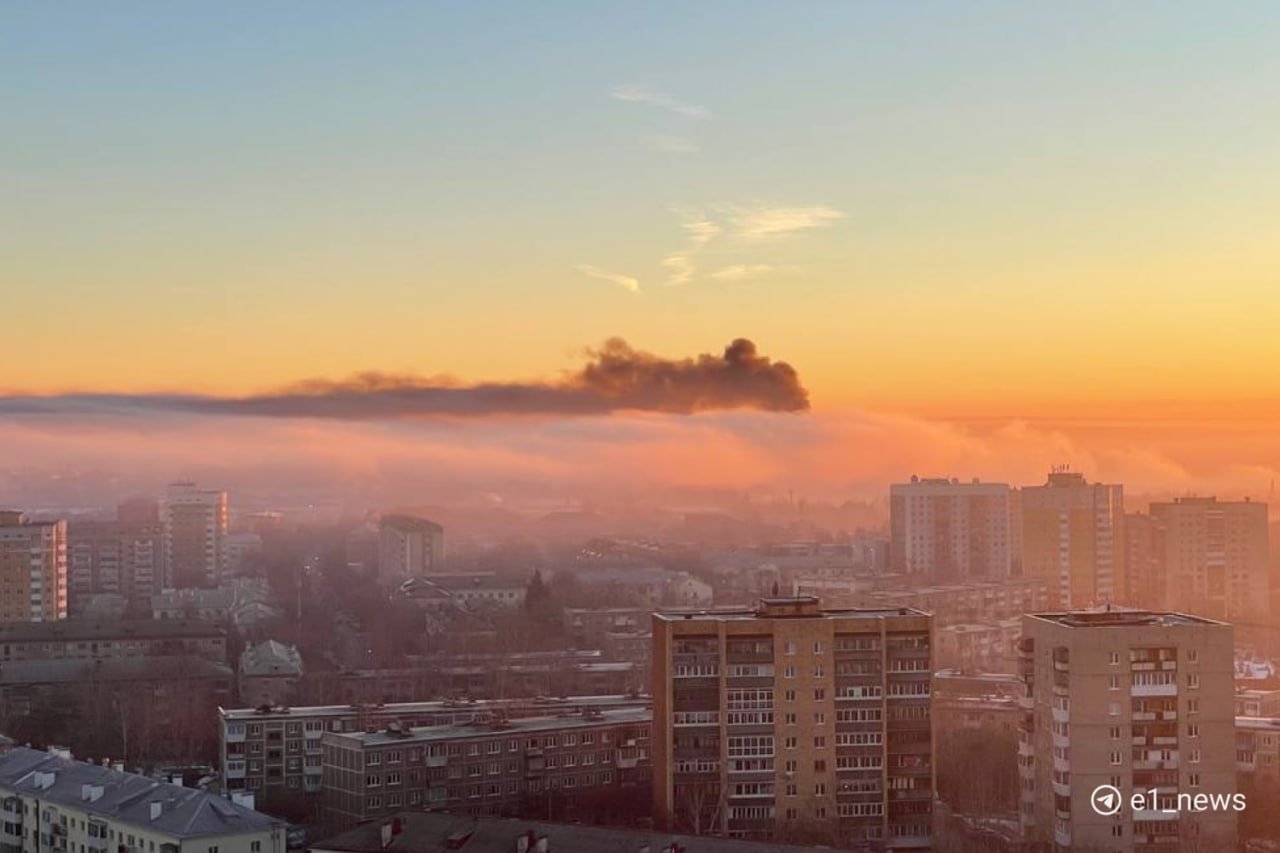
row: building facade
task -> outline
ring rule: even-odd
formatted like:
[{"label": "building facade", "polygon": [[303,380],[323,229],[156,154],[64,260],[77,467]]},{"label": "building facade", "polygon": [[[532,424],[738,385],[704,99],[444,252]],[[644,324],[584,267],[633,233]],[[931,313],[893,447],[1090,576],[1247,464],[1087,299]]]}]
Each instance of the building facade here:
[{"label": "building facade", "polygon": [[913,477],[909,483],[892,485],[890,489],[890,566],[892,571],[924,575],[939,583],[984,579],[997,580],[1009,577],[1015,567],[1016,539],[1013,529],[1012,492],[1006,484],[973,482],[963,483],[954,479],[924,479]]},{"label": "building facade", "polygon": [[0,511],[0,622],[44,622],[65,619],[68,611],[67,526],[65,521],[31,522],[20,512]]},{"label": "building facade", "polygon": [[[1230,795],[1236,791],[1235,728],[1233,709],[1233,629],[1227,624],[1184,614],[1143,611],[1096,611],[1035,614],[1024,616],[1020,668],[1025,685],[1019,749],[1022,830],[1026,841],[1068,849],[1127,851],[1179,849],[1186,839],[1196,838],[1197,849],[1236,849],[1236,812],[1229,810],[1194,813],[1177,809],[1179,795]],[[1115,814],[1099,814],[1091,797],[1099,785],[1111,785],[1120,793],[1120,808]],[[1135,811],[1131,797],[1157,789],[1157,802]]]},{"label": "building facade", "polygon": [[378,575],[388,581],[399,581],[407,578],[443,572],[445,557],[443,527],[426,519],[403,515],[387,515],[380,520],[378,532]]},{"label": "building facade", "polygon": [[323,734],[323,812],[328,826],[347,826],[408,808],[426,808],[480,816],[513,816],[531,813],[572,815],[587,800],[625,791],[633,797],[649,797],[649,743],[652,712],[646,708],[604,710],[590,709],[577,715],[495,719],[487,723],[407,729],[394,725],[377,732]]},{"label": "building facade", "polygon": [[1125,599],[1124,564],[1124,507],[1122,486],[1087,482],[1081,474],[1055,469],[1042,486],[1021,488],[1020,495],[1022,526],[1022,576],[1041,578],[1058,585],[1060,606],[1067,609],[1115,603]]},{"label": "building facade", "polygon": [[668,829],[841,846],[862,843],[885,847],[927,847],[931,843],[934,782],[931,713],[932,617],[913,610],[823,610],[815,597],[764,599],[755,609],[653,614],[655,821]]},{"label": "building facade", "polygon": [[596,695],[560,699],[480,700],[468,701],[446,700],[417,702],[225,709],[219,707],[221,775],[230,790],[262,791],[281,787],[312,793],[321,791],[321,736],[325,733],[371,733],[393,727],[405,730],[424,727],[487,723],[501,716],[509,719],[553,714],[579,715],[588,710],[643,709],[651,705],[648,696]]},{"label": "building facade", "polygon": [[226,491],[199,489],[192,483],[174,483],[168,488],[163,504],[163,545],[167,587],[199,587],[216,586],[220,583],[225,566],[225,540],[228,528],[228,502]]},{"label": "building facade", "polygon": [[1220,501],[1212,497],[1184,497],[1171,502],[1150,504],[1150,515],[1161,527],[1163,548],[1160,557],[1166,608],[1254,625],[1268,620],[1270,616],[1268,510],[1266,503],[1250,501]]}]

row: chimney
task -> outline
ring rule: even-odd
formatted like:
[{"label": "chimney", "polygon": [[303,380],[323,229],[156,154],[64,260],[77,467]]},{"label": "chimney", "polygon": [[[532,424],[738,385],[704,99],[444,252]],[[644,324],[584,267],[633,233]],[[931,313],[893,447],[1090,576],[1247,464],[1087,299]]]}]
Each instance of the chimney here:
[{"label": "chimney", "polygon": [[160,817],[163,809],[163,805],[161,801],[150,801],[150,820],[154,821]]},{"label": "chimney", "polygon": [[125,772],[125,762],[121,759],[116,759],[111,762],[111,769],[117,772]]},{"label": "chimney", "polygon": [[535,853],[548,853],[549,849],[549,838],[546,836],[542,836],[538,838],[534,849]]},{"label": "chimney", "polygon": [[234,804],[250,809],[255,809],[255,796],[252,792],[242,791],[236,791],[231,793],[231,799]]}]

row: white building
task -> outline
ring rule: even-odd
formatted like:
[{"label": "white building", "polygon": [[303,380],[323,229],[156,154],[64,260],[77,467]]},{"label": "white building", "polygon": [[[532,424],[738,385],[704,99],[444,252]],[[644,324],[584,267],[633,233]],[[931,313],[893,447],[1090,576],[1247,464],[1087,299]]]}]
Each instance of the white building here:
[{"label": "white building", "polygon": [[0,849],[17,853],[52,851],[147,853],[283,853],[286,849],[285,823],[212,794],[73,759],[68,756],[17,747],[0,755]]},{"label": "white building", "polygon": [[962,482],[955,479],[923,479],[913,476],[909,483],[891,485],[890,494],[891,541],[889,558],[891,571],[926,575],[939,582],[1007,578],[1012,572],[1018,537],[1015,531],[1012,492],[1006,483]]}]

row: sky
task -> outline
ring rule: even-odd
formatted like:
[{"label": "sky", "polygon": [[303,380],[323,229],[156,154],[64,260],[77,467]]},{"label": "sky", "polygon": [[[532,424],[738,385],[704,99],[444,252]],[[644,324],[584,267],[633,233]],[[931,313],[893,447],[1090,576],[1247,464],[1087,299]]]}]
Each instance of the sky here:
[{"label": "sky", "polygon": [[[570,3],[7,3],[0,7],[0,308],[0,395],[258,395],[307,380],[341,381],[364,372],[466,384],[563,382],[611,337],[672,361],[719,352],[739,337],[797,371],[811,405],[804,413],[600,414],[588,426],[556,417],[512,424],[505,413],[484,426],[489,452],[505,459],[530,431],[556,438],[534,458],[559,469],[584,447],[634,450],[620,465],[677,478],[685,454],[742,441],[752,453],[692,478],[734,485],[821,484],[838,492],[914,472],[1030,478],[1060,462],[1149,488],[1262,489],[1280,462],[1268,435],[1276,423],[1280,238],[1280,9],[1269,3],[740,3]],[[126,435],[147,434],[137,460],[173,443],[172,468],[184,468],[185,430],[222,430],[212,420],[6,415],[0,408],[0,435],[33,459],[121,459]],[[801,431],[842,460],[835,473],[780,450],[759,431]],[[358,430],[357,446],[374,448],[406,425],[288,423],[245,431]],[[454,465],[468,428],[434,422],[418,426]],[[875,463],[847,441],[902,448]],[[245,436],[240,456],[268,452]]]}]

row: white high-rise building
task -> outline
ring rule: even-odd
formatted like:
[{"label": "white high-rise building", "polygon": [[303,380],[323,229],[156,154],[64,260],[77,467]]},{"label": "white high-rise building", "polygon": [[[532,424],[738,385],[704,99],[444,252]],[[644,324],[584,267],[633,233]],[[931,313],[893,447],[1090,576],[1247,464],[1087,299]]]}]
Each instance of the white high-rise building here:
[{"label": "white high-rise building", "polygon": [[228,504],[226,491],[199,489],[194,483],[174,483],[168,488],[163,504],[163,536],[167,586],[180,588],[219,585],[225,565],[225,541],[228,525]]},{"label": "white high-rise building", "polygon": [[893,571],[926,575],[939,583],[975,579],[1002,579],[1011,575],[1016,552],[1012,518],[1013,493],[1005,483],[962,482],[955,479],[923,479],[913,476],[908,484],[892,484],[890,492],[891,537],[890,548],[890,566]]}]

